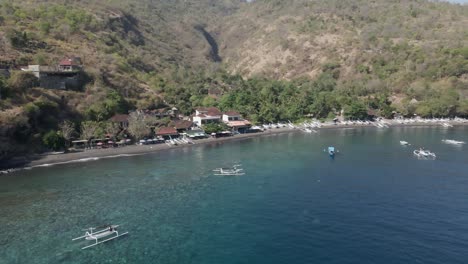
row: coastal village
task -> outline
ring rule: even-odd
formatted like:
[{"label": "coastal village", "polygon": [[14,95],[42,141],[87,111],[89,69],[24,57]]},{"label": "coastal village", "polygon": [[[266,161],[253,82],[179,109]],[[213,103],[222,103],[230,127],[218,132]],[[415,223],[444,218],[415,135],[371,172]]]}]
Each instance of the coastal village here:
[{"label": "coastal village", "polygon": [[[262,131],[258,129],[253,129],[250,121],[245,119],[236,111],[221,112],[217,107],[197,107],[191,116],[183,116],[176,107],[167,106],[159,109],[138,109],[130,111],[126,114],[116,114],[104,123],[112,125],[114,129],[101,136],[96,133],[92,133],[85,136],[82,130],[80,134],[73,133],[67,151],[78,151],[91,149],[119,147],[135,143],[141,145],[165,143],[174,145],[191,142],[190,140],[200,139],[210,137],[217,138],[230,136],[241,133],[252,133]],[[83,76],[85,71],[80,57],[72,55],[64,57],[55,65],[33,65],[21,66],[16,71],[31,73],[37,78],[37,86],[44,89],[61,90],[72,90],[79,91],[86,85]],[[130,127],[136,122],[141,124],[136,124],[142,132],[135,135]],[[10,76],[11,70],[6,68],[1,71],[1,75]],[[131,116],[139,116],[132,120]]]},{"label": "coastal village", "polygon": [[[254,133],[263,131],[258,127],[253,127],[250,121],[245,119],[236,111],[221,112],[217,107],[202,107],[196,108],[192,116],[185,116],[179,113],[176,107],[168,109],[144,110],[138,110],[132,111],[128,114],[116,114],[107,121],[114,124],[118,127],[115,134],[106,134],[104,138],[93,138],[89,140],[84,139],[72,141],[72,150],[92,148],[98,148],[119,147],[135,143],[141,145],[164,143],[169,145],[188,144],[192,144],[194,140],[208,138],[212,138],[229,137],[238,134]],[[143,125],[149,127],[148,133],[141,138],[135,138],[129,130],[132,122],[132,116],[142,116],[141,120],[147,120]],[[162,120],[169,120],[167,125],[158,126]]]},{"label": "coastal village", "polygon": [[[169,146],[174,146],[188,144],[194,144],[197,140],[210,138],[212,139],[232,137],[241,134],[248,134],[296,129],[308,133],[316,132],[315,129],[329,126],[333,127],[342,126],[373,126],[384,128],[394,124],[439,124],[445,126],[451,126],[452,121],[465,123],[466,119],[421,119],[417,117],[406,119],[394,112],[394,120],[384,120],[379,117],[375,110],[369,109],[365,114],[369,120],[345,120],[343,110],[331,121],[323,123],[310,116],[305,116],[307,121],[295,125],[289,121],[285,121],[273,124],[254,125],[252,121],[245,119],[239,112],[232,110],[222,112],[218,107],[201,107],[195,108],[193,113],[189,116],[182,114],[176,107],[167,105],[157,109],[136,109],[123,114],[116,114],[108,119],[95,124],[85,132],[82,123],[80,128],[70,127],[72,132],[67,138],[66,152],[78,152],[99,149],[105,149],[135,145],[142,145],[165,144]],[[85,70],[81,58],[74,55],[62,57],[55,66],[29,65],[20,67],[19,71],[31,73],[38,79],[38,87],[55,90],[69,90],[80,91],[86,84],[84,76]],[[212,88],[208,90],[210,95],[219,97],[221,94],[219,90]],[[2,69],[1,74],[8,77],[11,72],[7,69]]]}]

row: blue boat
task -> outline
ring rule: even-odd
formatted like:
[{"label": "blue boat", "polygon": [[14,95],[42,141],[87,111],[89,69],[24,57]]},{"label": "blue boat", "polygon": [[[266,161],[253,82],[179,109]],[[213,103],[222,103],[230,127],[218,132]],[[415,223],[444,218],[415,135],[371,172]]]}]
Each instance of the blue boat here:
[{"label": "blue boat", "polygon": [[330,157],[334,157],[336,152],[335,153],[335,148],[331,146],[329,147],[328,148],[328,152]]}]

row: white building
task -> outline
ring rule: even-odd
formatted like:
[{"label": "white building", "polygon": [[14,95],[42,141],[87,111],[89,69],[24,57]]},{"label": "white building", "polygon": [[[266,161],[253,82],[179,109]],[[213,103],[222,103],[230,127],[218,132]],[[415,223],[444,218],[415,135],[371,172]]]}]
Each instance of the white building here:
[{"label": "white building", "polygon": [[242,120],[240,114],[234,111],[229,111],[225,113],[224,113],[222,117],[223,122],[235,121]]},{"label": "white building", "polygon": [[201,126],[205,124],[212,123],[217,123],[221,121],[222,115],[221,111],[218,108],[214,107],[205,107],[201,108],[197,108],[193,117],[193,121],[197,126]]},{"label": "white building", "polygon": [[245,133],[251,126],[251,125],[250,121],[246,120],[244,120],[238,112],[233,111],[229,111],[225,113],[224,113],[222,118],[223,122],[227,124],[233,131],[237,131],[243,133]]}]

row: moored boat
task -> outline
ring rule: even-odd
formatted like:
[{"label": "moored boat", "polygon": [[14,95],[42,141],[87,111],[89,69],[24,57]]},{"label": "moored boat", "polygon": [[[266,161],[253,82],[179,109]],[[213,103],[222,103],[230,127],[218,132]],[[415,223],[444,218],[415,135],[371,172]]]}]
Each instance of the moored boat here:
[{"label": "moored boat", "polygon": [[409,142],[405,141],[400,141],[400,145],[407,146],[411,145]]},{"label": "moored boat", "polygon": [[436,158],[436,154],[427,150],[425,150],[421,148],[419,150],[415,150],[414,149],[413,154],[420,158]]},{"label": "moored boat", "polygon": [[217,168],[213,170],[214,174],[214,175],[221,176],[234,176],[243,175],[245,174],[243,169],[239,167],[242,165],[234,165],[233,167],[229,168]]},{"label": "moored boat", "polygon": [[333,146],[329,146],[328,149],[328,153],[330,157],[334,157],[336,153],[335,148]]},{"label": "moored boat", "polygon": [[[94,244],[89,245],[82,248],[82,249],[86,249],[97,245],[117,238],[128,234],[128,232],[120,233],[116,229],[120,226],[118,225],[108,225],[103,229],[96,231],[94,231],[98,228],[90,228],[86,229],[85,235],[72,239],[72,241],[74,241],[82,239],[94,241]],[[105,240],[100,240],[103,239]]]},{"label": "moored boat", "polygon": [[462,145],[466,143],[464,141],[460,141],[448,139],[444,139],[441,141],[447,144],[458,145]]}]

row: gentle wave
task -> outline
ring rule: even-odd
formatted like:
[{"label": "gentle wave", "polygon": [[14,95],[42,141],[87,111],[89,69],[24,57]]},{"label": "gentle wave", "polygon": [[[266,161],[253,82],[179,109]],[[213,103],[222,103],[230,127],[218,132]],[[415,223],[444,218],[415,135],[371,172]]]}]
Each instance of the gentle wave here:
[{"label": "gentle wave", "polygon": [[118,155],[113,155],[98,157],[91,157],[78,159],[61,162],[52,163],[44,164],[33,166],[30,168],[41,167],[47,167],[57,165],[74,163],[87,162],[92,161],[96,161],[102,159],[114,158],[123,157],[128,157],[141,155],[143,154],[116,154]]},{"label": "gentle wave", "polygon": [[123,157],[129,157],[133,156],[144,155],[145,154],[115,154],[117,155],[113,155],[98,157],[92,157],[77,159],[66,161],[60,162],[48,163],[37,165],[21,168],[8,169],[4,170],[0,170],[0,174],[7,174],[15,172],[22,170],[30,170],[34,168],[47,167],[51,167],[51,166],[67,164],[84,162],[95,161],[102,159],[116,158]]}]

